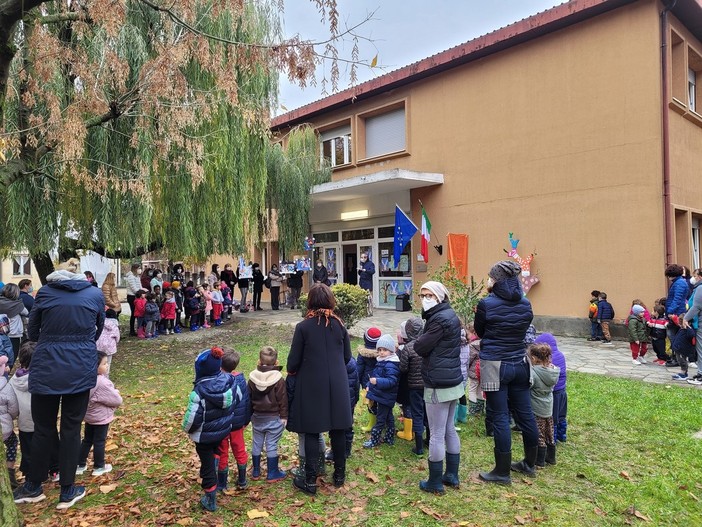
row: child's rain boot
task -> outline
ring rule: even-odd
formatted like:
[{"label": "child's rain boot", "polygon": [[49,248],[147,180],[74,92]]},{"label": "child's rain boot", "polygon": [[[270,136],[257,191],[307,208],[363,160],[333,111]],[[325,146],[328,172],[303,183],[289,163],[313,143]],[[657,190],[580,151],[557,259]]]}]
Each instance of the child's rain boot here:
[{"label": "child's rain boot", "polygon": [[[284,479],[287,475],[285,471],[279,470],[278,463],[279,459],[277,455],[276,457],[267,457],[267,474],[266,481],[270,483],[280,481]],[[322,462],[323,465],[323,459]]]},{"label": "child's rain boot", "polygon": [[177,334],[181,333],[181,331],[180,326],[175,326],[173,330],[174,331],[172,332]]},{"label": "child's rain boot", "polygon": [[395,439],[396,431],[394,426],[388,426],[386,430],[383,442],[391,446],[395,444]]},{"label": "child's rain boot", "polygon": [[372,448],[376,447],[380,444],[381,434],[382,431],[374,428],[371,431],[371,435],[370,439],[364,442],[363,445],[364,448]]},{"label": "child's rain boot", "polygon": [[227,469],[217,471],[217,480],[218,478],[217,489],[218,491],[222,491],[228,488],[228,467]]},{"label": "child's rain boot", "polygon": [[548,464],[552,465],[556,465],[556,447],[555,442],[554,444],[548,445],[546,447],[546,451],[545,462]]},{"label": "child's rain boot", "polygon": [[367,424],[360,429],[364,432],[370,432],[374,425],[375,426],[377,418],[375,414],[371,414],[369,413]]},{"label": "child's rain boot", "polygon": [[467,423],[467,405],[457,404],[456,407],[456,418],[457,422],[462,423]]},{"label": "child's rain boot", "polygon": [[442,480],[443,484],[449,486],[458,488],[460,483],[459,480],[458,473],[460,461],[460,453],[454,454],[446,453],[446,470],[443,475]]},{"label": "child's rain boot", "polygon": [[137,337],[141,339],[145,339],[146,337],[145,329],[143,327],[139,327],[137,331]]},{"label": "child's rain boot", "polygon": [[403,430],[397,432],[397,437],[411,442],[414,438],[412,431],[413,419],[405,417],[403,420]]},{"label": "child's rain boot", "polygon": [[252,456],[252,479],[256,480],[256,479],[260,478],[260,468],[261,456],[259,455],[257,456]]},{"label": "child's rain boot", "polygon": [[246,488],[248,484],[246,477],[246,473],[247,465],[245,464],[237,464],[238,476],[236,483],[237,489],[242,490]]},{"label": "child's rain boot", "polygon": [[428,462],[429,468],[429,476],[428,480],[420,481],[419,486],[420,489],[426,492],[438,494],[444,494],[444,487],[442,481],[443,465],[443,461],[434,462],[430,461]]},{"label": "child's rain boot", "polygon": [[210,489],[206,489],[205,492],[200,501],[202,507],[206,510],[212,512],[216,511],[217,508],[216,503],[216,485]]}]

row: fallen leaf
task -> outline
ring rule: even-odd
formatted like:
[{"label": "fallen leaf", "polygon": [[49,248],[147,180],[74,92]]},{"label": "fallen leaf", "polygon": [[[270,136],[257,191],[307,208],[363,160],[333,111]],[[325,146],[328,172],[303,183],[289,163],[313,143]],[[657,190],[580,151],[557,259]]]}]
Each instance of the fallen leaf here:
[{"label": "fallen leaf", "polygon": [[367,472],[365,475],[368,480],[374,483],[379,483],[379,479],[378,476],[371,472]]},{"label": "fallen leaf", "polygon": [[607,513],[598,507],[595,507],[594,512],[598,515],[602,516],[606,516],[607,514]]},{"label": "fallen leaf", "polygon": [[104,485],[99,486],[99,490],[104,494],[111,492],[116,489],[118,485],[115,483],[112,484]]},{"label": "fallen leaf", "polygon": [[631,478],[629,474],[625,471],[622,471],[618,474],[622,477],[630,481],[631,481]]},{"label": "fallen leaf", "polygon": [[419,506],[420,510],[424,513],[430,516],[431,516],[437,520],[441,520],[442,519],[442,515],[430,508],[426,506]]},{"label": "fallen leaf", "polygon": [[194,521],[193,519],[188,517],[189,518],[182,518],[176,521],[176,524],[183,526],[188,526],[193,525]]},{"label": "fallen leaf", "polygon": [[522,517],[516,514],[515,519],[520,525],[524,525],[526,524],[526,520]]},{"label": "fallen leaf", "polygon": [[639,511],[633,506],[631,506],[627,509],[627,513],[636,517],[637,518],[648,522],[652,520]]},{"label": "fallen leaf", "polygon": [[406,511],[401,511],[400,516],[401,519],[404,519],[409,517],[410,515],[410,513]]},{"label": "fallen leaf", "polygon": [[700,501],[698,497],[690,491],[688,491],[688,494],[696,501]]},{"label": "fallen leaf", "polygon": [[264,510],[252,509],[246,512],[249,519],[265,518],[269,516],[269,513]]}]

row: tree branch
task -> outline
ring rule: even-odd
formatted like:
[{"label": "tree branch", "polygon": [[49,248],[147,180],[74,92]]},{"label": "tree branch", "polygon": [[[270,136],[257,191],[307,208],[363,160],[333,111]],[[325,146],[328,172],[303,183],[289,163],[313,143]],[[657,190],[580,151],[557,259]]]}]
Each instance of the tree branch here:
[{"label": "tree branch", "polygon": [[75,240],[70,238],[64,238],[59,249],[59,260],[62,261],[72,257],[78,257],[78,250],[89,250],[104,257],[112,259],[130,259],[164,248],[163,241],[157,241],[151,242],[147,247],[138,247],[130,251],[126,250],[115,250],[111,251],[100,245],[89,246],[87,247]]},{"label": "tree branch", "polygon": [[41,24],[49,24],[65,22],[83,21],[88,22],[90,21],[86,14],[77,12],[67,12],[65,13],[60,13],[38,17],[37,16],[37,21]]}]

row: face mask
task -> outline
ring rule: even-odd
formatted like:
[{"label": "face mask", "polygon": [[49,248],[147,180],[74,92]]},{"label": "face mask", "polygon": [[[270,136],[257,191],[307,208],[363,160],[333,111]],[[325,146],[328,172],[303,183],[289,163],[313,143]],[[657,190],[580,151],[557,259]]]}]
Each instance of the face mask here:
[{"label": "face mask", "polygon": [[422,306],[424,311],[428,311],[429,310],[438,304],[438,301],[434,298],[429,299],[427,298],[423,298],[422,301]]},{"label": "face mask", "polygon": [[28,289],[28,293],[32,293],[34,290],[34,288],[30,286]]},{"label": "face mask", "polygon": [[139,275],[143,274],[142,273],[142,270],[140,269],[141,270],[137,270],[136,274]]},{"label": "face mask", "polygon": [[162,275],[161,274],[157,274],[156,277],[156,278],[160,279]]},{"label": "face mask", "polygon": [[[698,278],[696,277],[692,277],[690,280],[690,284],[693,285],[694,285],[698,282]],[[30,291],[32,290],[30,287]]]},{"label": "face mask", "polygon": [[317,265],[318,268],[321,268],[322,266],[321,262],[320,264],[319,262]]},{"label": "face mask", "polygon": [[489,277],[487,282],[487,286],[488,288],[492,288],[494,285],[494,280],[490,277]]}]

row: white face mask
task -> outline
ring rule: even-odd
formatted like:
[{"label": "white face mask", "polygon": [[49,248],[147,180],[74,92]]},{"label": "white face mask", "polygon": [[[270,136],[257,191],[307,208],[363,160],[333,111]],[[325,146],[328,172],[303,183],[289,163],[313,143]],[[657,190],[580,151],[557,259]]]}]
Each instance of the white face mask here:
[{"label": "white face mask", "polygon": [[694,276],[690,278],[690,283],[691,285],[695,285],[698,281],[698,278]]},{"label": "white face mask", "polygon": [[493,281],[492,277],[489,277],[487,281],[487,288],[492,288],[494,285],[494,279]]},{"label": "white face mask", "polygon": [[422,306],[424,311],[428,311],[429,310],[438,304],[438,303],[437,299],[433,298],[429,299],[430,298],[423,298],[422,301]]}]

